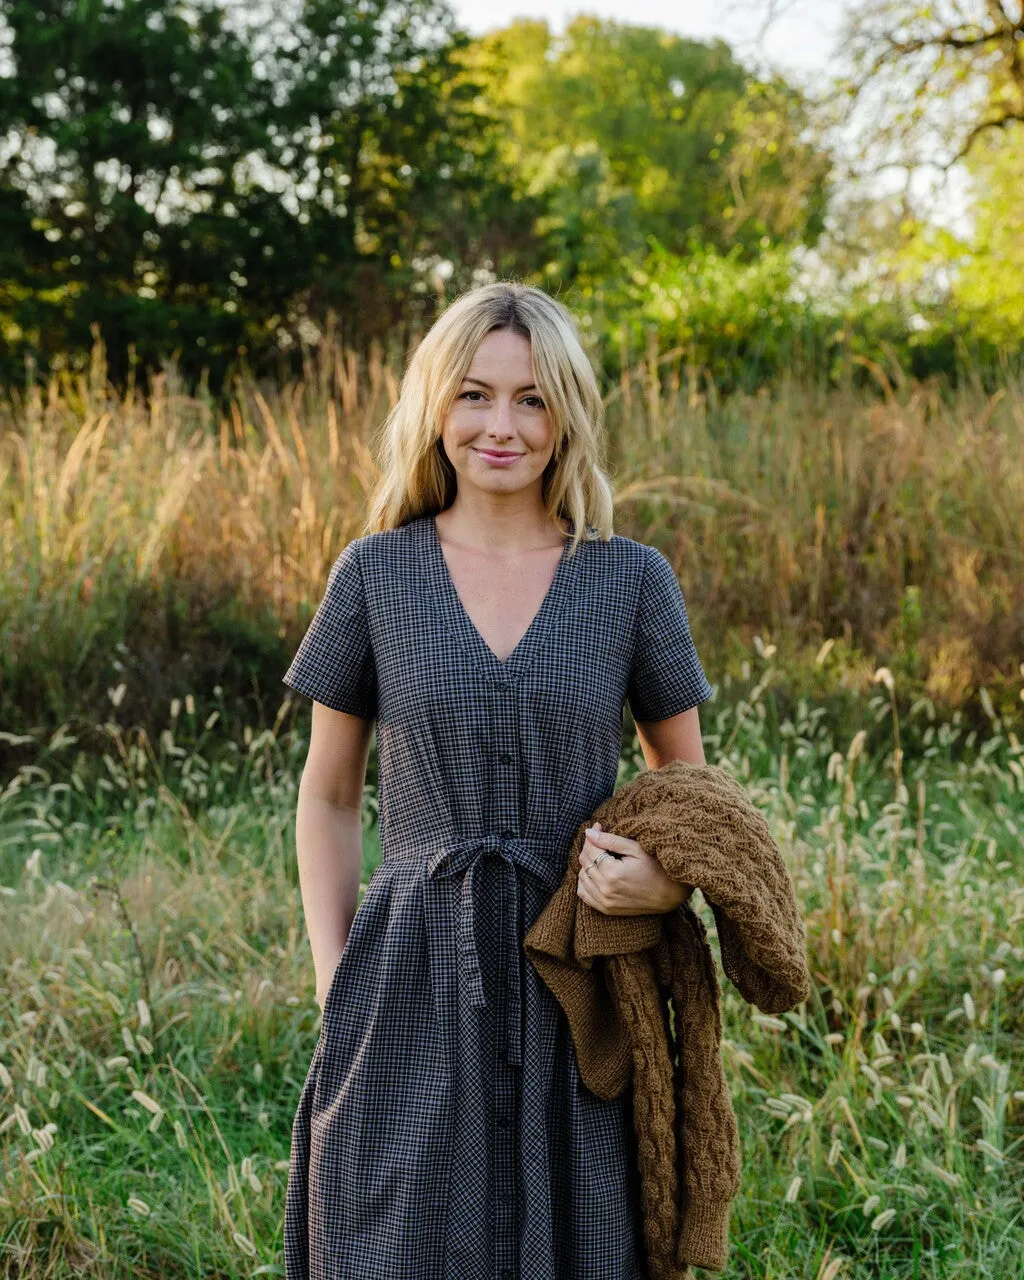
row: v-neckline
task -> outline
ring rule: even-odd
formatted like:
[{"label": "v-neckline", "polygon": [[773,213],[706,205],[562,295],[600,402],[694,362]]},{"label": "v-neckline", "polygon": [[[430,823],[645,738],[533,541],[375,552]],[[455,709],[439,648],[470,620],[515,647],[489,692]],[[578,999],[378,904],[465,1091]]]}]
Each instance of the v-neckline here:
[{"label": "v-neckline", "polygon": [[526,630],[505,659],[499,659],[471,619],[456,589],[443,551],[433,514],[423,516],[423,565],[435,599],[450,629],[469,651],[500,682],[508,683],[523,672],[538,650],[551,624],[567,599],[574,581],[580,547],[570,556],[571,532],[566,536],[553,578],[543,599]]}]

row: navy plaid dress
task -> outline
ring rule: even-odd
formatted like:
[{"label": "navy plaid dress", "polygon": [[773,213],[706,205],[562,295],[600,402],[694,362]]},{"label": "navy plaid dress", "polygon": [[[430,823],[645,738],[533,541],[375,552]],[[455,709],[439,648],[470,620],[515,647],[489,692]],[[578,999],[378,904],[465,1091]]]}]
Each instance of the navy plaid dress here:
[{"label": "navy plaid dress", "polygon": [[382,860],[369,881],[325,1000],[321,1030],[294,1118],[284,1229],[287,1280],[643,1280],[645,1273],[630,1094],[602,1101],[582,1083],[565,1015],[525,955],[521,940],[564,875],[571,838],[616,786],[626,699],[636,720],[663,719],[698,704],[712,693],[691,639],[680,586],[667,559],[655,548],[620,535],[565,547],[549,591],[525,634],[505,662],[499,661],[472,623],[453,587],[432,515],[353,540],[334,562],[323,599],[283,681],[319,703],[376,720]]}]

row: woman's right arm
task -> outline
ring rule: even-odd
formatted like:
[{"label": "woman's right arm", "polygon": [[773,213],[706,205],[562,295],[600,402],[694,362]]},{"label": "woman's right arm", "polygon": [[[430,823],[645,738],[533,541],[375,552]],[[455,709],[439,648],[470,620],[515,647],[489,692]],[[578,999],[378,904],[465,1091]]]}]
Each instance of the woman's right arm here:
[{"label": "woman's right arm", "polygon": [[362,867],[362,826],[361,809],[373,724],[372,720],[334,709],[313,701],[310,745],[299,786],[295,834],[301,898],[312,950],[316,981],[316,999],[321,1011],[357,907]]}]

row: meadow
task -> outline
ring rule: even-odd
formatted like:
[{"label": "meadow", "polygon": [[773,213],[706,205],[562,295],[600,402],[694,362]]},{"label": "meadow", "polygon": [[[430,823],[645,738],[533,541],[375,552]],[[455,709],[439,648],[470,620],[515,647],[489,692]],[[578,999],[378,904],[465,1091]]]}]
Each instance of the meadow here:
[{"label": "meadow", "polygon": [[[777,648],[790,691],[814,697],[863,697],[880,665],[895,671],[903,691],[976,716],[983,687],[1003,711],[1020,704],[1024,630],[1024,383],[1008,378],[992,395],[965,378],[957,385],[909,382],[898,370],[847,362],[862,375],[837,386],[793,376],[753,393],[722,396],[677,350],[653,351],[606,389],[607,467],[616,495],[616,530],[657,545],[676,566],[706,665],[735,673],[757,637]],[[223,686],[230,701],[258,699],[269,723],[283,693],[279,682],[342,545],[359,532],[376,471],[373,435],[397,394],[402,359],[374,347],[366,360],[329,343],[307,357],[303,379],[278,385],[239,376],[226,405],[180,381],[171,364],[147,386],[115,391],[107,383],[104,348],[97,341],[90,368],[0,396],[0,725],[20,732],[77,718],[84,731],[103,718],[108,689],[126,682],[126,708],[151,728],[175,695]]]},{"label": "meadow", "polygon": [[[245,1277],[282,1274],[281,1234],[291,1119],[320,1028],[294,858],[294,812],[308,732],[308,708],[278,683],[340,546],[357,532],[373,471],[372,432],[397,389],[393,364],[327,350],[292,387],[241,383],[226,413],[167,371],[149,391],[110,392],[98,346],[91,371],[11,396],[0,412],[0,895],[0,1260],[8,1277]],[[1024,768],[1020,626],[1024,584],[1024,389],[1009,382],[996,394],[911,383],[875,367],[844,388],[784,381],[760,394],[722,398],[668,352],[642,365],[608,391],[609,461],[619,499],[618,530],[659,545],[677,565],[715,696],[701,708],[707,758],[736,775],[768,817],[806,917],[813,997],[784,1017],[761,1016],[722,978],[725,1066],[741,1131],[745,1179],[734,1206],[727,1280],[1018,1279],[1024,1275]],[[364,797],[364,884],[378,862],[375,755]],[[644,766],[627,719],[620,780]]]}]

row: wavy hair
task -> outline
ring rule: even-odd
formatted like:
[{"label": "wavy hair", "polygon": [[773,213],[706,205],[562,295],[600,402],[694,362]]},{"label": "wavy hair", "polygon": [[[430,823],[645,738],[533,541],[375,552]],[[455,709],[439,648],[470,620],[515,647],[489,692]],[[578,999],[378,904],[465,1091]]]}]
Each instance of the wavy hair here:
[{"label": "wavy hair", "polygon": [[597,380],[583,348],[573,318],[565,306],[540,289],[511,281],[498,281],[464,292],[442,312],[413,352],[401,384],[399,398],[374,437],[373,450],[380,460],[381,474],[370,495],[365,533],[397,528],[422,515],[439,513],[452,503],[457,490],[457,476],[441,445],[441,429],[481,339],[492,330],[511,330],[530,341],[534,377],[547,406],[554,435],[554,452],[542,477],[543,504],[553,521],[572,520],[572,553],[580,540],[609,539],[613,532],[613,494],[602,466],[604,407]]}]

